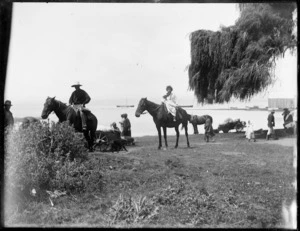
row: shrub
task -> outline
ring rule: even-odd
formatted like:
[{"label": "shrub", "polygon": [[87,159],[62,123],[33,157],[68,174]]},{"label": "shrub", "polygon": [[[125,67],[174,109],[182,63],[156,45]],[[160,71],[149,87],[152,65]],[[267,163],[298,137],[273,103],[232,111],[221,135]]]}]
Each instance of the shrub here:
[{"label": "shrub", "polygon": [[[92,166],[87,166],[85,163],[87,159],[87,150],[85,147],[85,139],[81,133],[76,133],[74,128],[65,123],[50,124],[45,122],[31,124],[27,129],[12,130],[5,135],[5,187],[6,193],[12,201],[25,200],[34,198],[38,198],[39,192],[45,192],[45,190],[63,190],[80,192],[86,189],[90,182],[97,182],[102,177],[98,168],[91,178]],[[37,192],[36,197],[31,197],[30,193],[33,188]]]}]

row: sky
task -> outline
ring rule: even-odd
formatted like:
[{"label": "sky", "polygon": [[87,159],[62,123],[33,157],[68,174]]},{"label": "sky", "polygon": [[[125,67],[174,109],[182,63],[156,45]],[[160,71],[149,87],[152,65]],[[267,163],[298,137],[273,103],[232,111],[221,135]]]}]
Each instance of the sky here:
[{"label": "sky", "polygon": [[[227,3],[223,4],[185,4],[121,3],[13,3],[13,14],[12,27],[5,94],[5,99],[10,99],[14,105],[35,102],[42,105],[49,95],[67,103],[74,88],[70,86],[78,81],[83,85],[82,89],[88,92],[92,99],[90,103],[104,103],[113,100],[123,105],[127,99],[128,103],[136,104],[141,97],[147,97],[155,101],[160,100],[165,91],[166,85],[172,85],[179,102],[183,99],[191,104],[195,102],[194,93],[188,90],[188,74],[187,67],[190,63],[190,47],[189,34],[194,31],[202,29],[217,31],[220,27],[233,25],[239,16],[239,12],[236,4]],[[285,77],[277,82],[276,91],[289,92],[295,88],[297,76],[295,65],[296,57],[287,55],[291,59],[286,59],[280,62],[277,72]]]}]

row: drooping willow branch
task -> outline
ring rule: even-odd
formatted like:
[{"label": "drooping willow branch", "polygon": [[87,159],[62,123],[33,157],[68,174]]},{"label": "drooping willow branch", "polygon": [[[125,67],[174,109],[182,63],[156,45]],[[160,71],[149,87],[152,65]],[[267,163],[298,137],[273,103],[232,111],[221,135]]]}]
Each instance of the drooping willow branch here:
[{"label": "drooping willow branch", "polygon": [[[244,8],[240,17],[234,26],[223,28],[219,31],[215,32],[206,30],[198,30],[190,34],[191,48],[191,63],[188,68],[189,72],[189,86],[194,92],[199,102],[204,102],[204,100],[214,98],[217,103],[228,102],[233,97],[238,98],[242,100],[249,99],[254,95],[260,92],[272,83],[272,69],[275,63],[275,56],[283,55],[287,47],[295,47],[296,43],[295,39],[292,35],[293,21],[291,17],[294,7],[289,8],[290,15],[284,7],[285,17],[275,12],[280,9],[277,4],[275,9],[271,4],[249,4],[249,6]],[[288,19],[285,15],[289,15]]]}]

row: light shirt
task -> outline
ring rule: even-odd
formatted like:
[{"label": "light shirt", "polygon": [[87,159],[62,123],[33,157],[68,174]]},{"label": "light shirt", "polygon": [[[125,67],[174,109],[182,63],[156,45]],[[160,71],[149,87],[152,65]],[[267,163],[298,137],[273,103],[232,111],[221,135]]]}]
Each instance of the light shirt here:
[{"label": "light shirt", "polygon": [[171,101],[175,104],[178,104],[176,103],[177,99],[177,98],[175,94],[171,93],[166,99],[167,101]]}]

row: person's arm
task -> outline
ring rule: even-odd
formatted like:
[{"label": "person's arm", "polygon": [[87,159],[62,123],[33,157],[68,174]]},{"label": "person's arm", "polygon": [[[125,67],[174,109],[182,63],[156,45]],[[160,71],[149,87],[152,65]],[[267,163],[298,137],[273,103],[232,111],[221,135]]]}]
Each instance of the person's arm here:
[{"label": "person's arm", "polygon": [[85,95],[86,100],[84,104],[88,104],[89,103],[91,99],[89,95],[85,92],[86,96]]},{"label": "person's arm", "polygon": [[70,105],[72,105],[74,101],[73,102],[73,98],[74,92],[73,92],[70,97],[69,102]]}]

